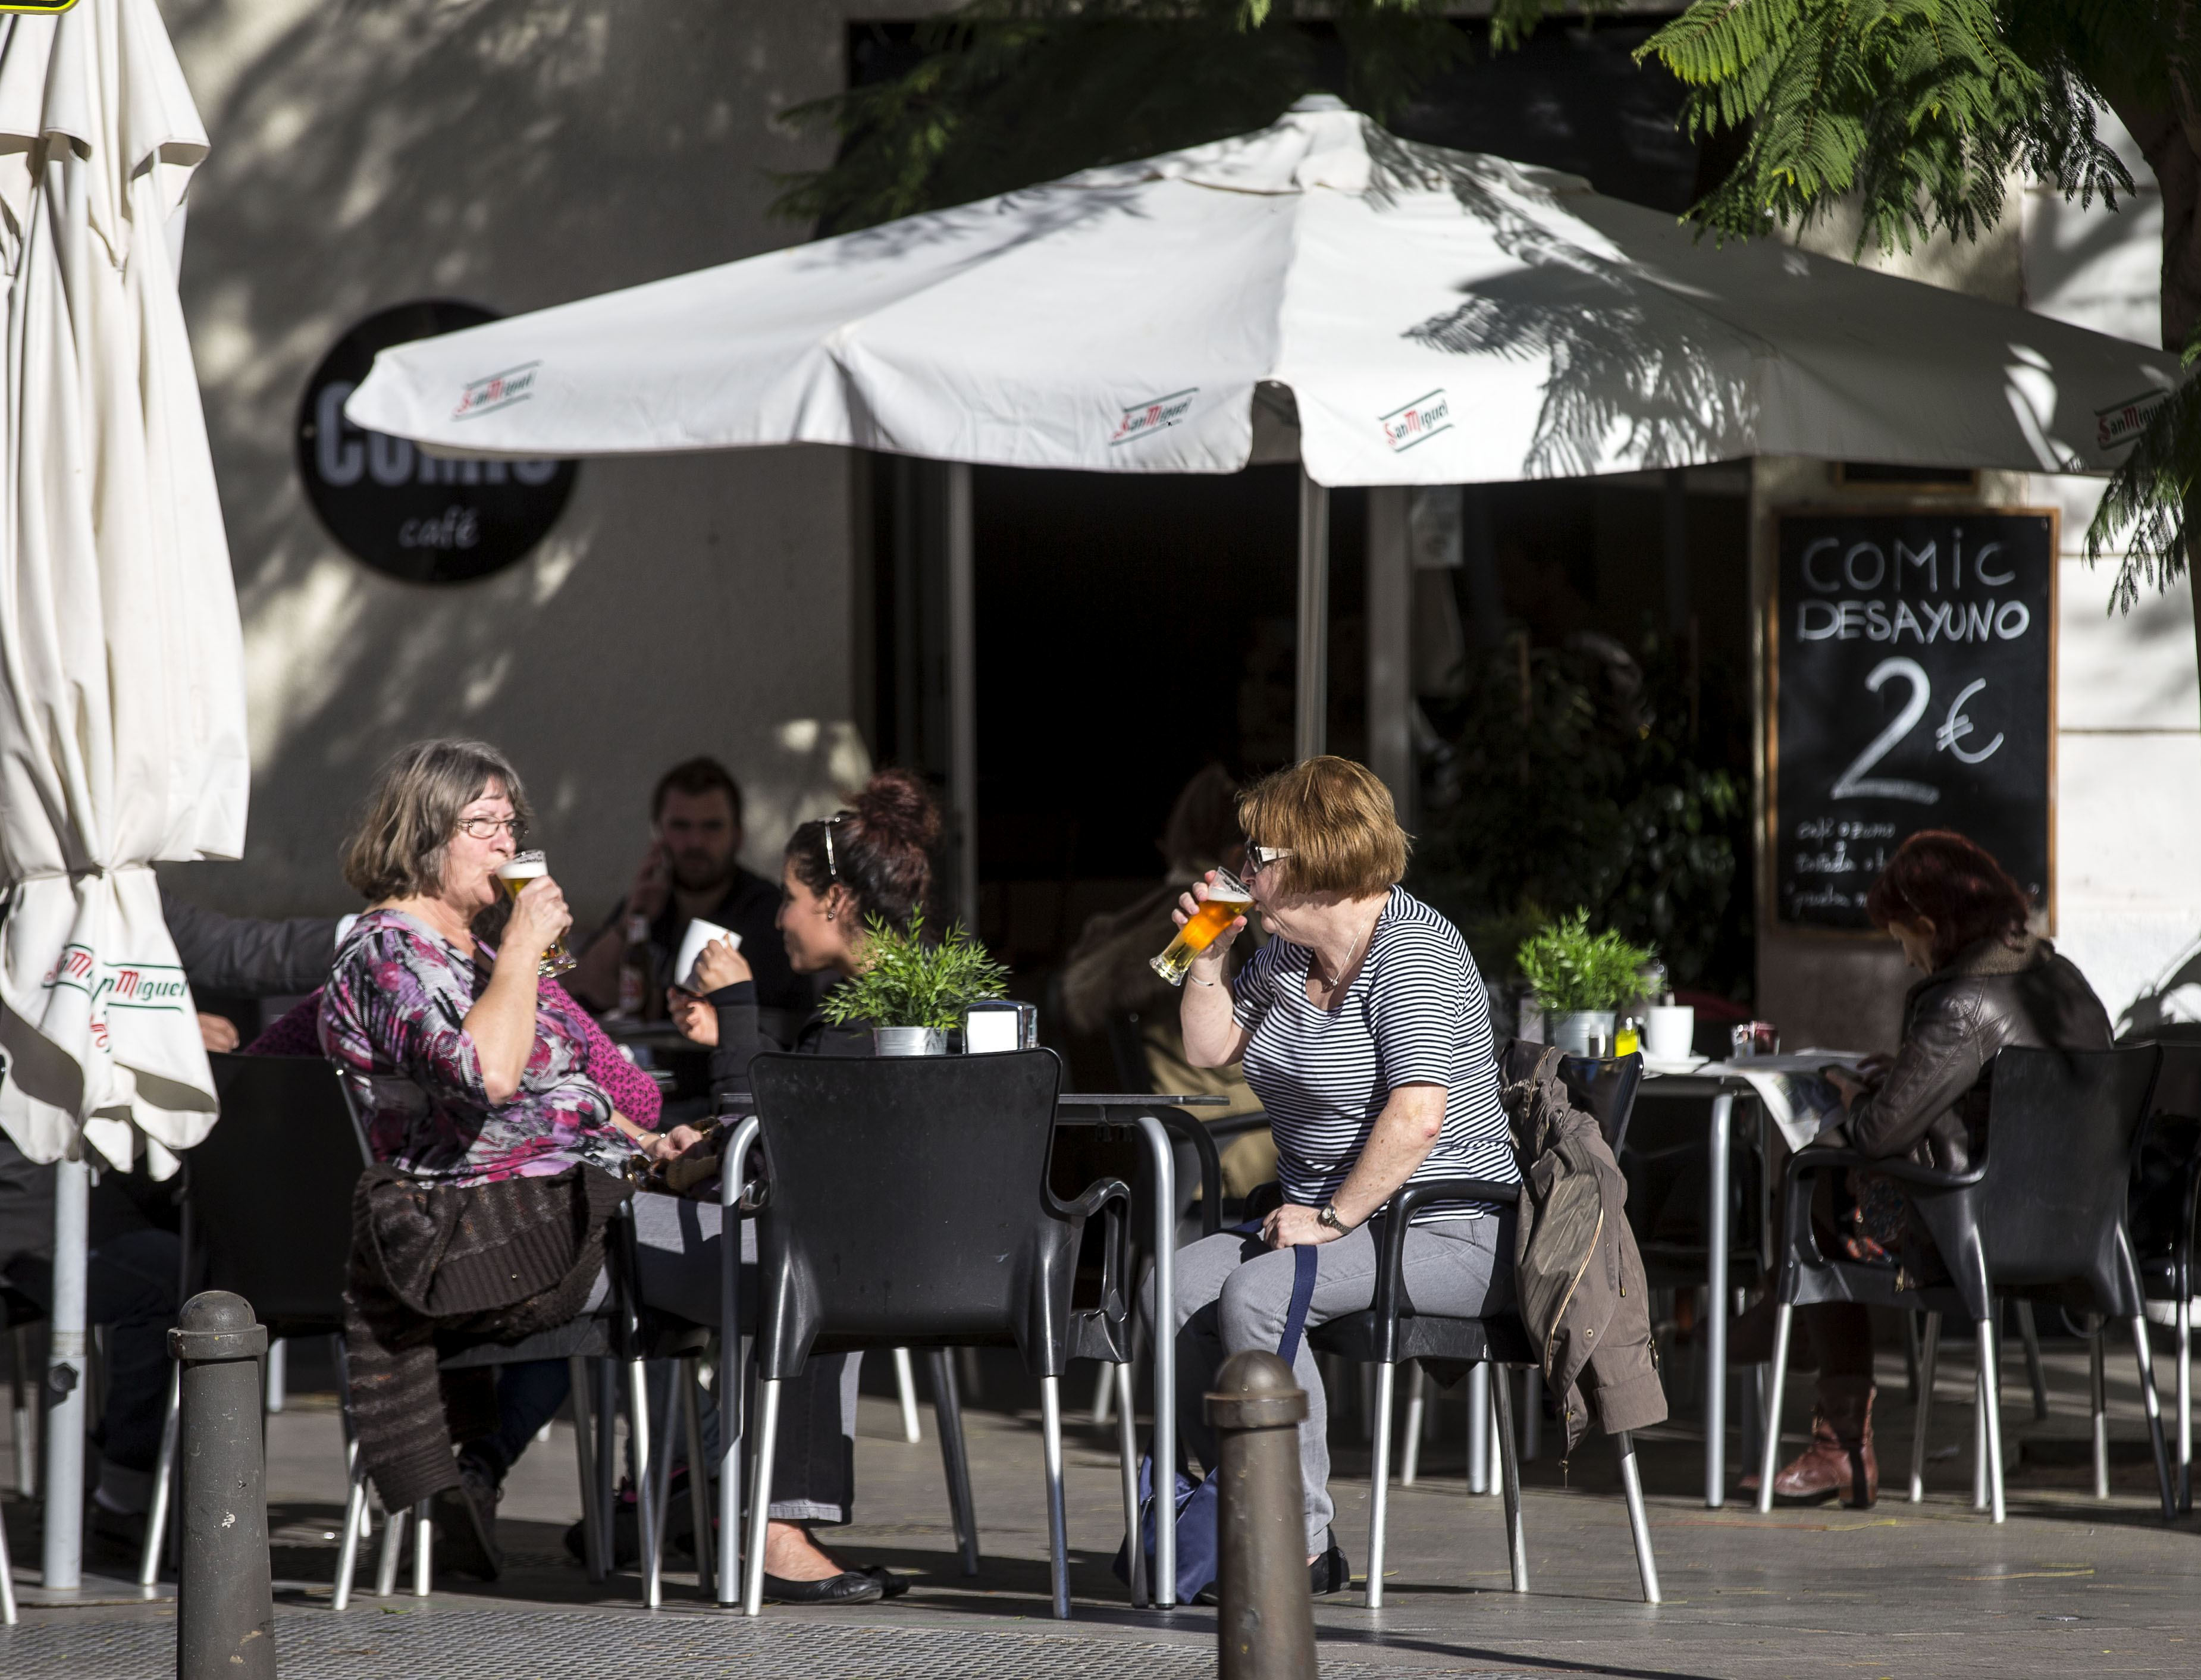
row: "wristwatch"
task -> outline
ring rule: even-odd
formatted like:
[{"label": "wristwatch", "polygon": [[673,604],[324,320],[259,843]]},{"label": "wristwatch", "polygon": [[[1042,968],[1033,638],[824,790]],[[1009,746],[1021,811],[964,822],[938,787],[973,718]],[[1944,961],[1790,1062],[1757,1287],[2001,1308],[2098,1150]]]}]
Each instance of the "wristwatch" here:
[{"label": "wristwatch", "polygon": [[1338,1214],[1333,1203],[1326,1203],[1318,1213],[1318,1223],[1341,1234],[1347,1234],[1352,1228],[1344,1223]]}]

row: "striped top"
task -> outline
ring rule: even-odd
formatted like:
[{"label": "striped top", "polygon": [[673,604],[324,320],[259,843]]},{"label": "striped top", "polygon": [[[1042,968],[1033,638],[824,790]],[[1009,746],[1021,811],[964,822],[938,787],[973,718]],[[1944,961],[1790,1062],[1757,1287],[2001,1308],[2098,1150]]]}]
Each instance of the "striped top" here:
[{"label": "striped top", "polygon": [[[1409,1181],[1459,1176],[1518,1182],[1503,1107],[1487,995],[1463,938],[1451,922],[1401,888],[1394,886],[1376,924],[1365,959],[1344,999],[1332,1010],[1318,1009],[1306,996],[1312,952],[1275,938],[1251,958],[1233,984],[1235,1019],[1250,1036],[1243,1054],[1244,1075],[1268,1112],[1277,1150],[1279,1184],[1290,1203],[1319,1207],[1331,1200],[1355,1164],[1392,1090],[1410,1082],[1441,1084],[1447,1093],[1440,1139]],[[1497,1210],[1488,1203],[1450,1201],[1419,1209],[1414,1223],[1475,1218]]]}]

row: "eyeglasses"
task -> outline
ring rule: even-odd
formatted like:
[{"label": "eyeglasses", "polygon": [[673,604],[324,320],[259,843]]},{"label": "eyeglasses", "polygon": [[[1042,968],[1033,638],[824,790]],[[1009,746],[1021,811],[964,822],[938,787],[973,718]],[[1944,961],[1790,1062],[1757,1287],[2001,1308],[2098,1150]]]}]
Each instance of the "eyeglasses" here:
[{"label": "eyeglasses", "polygon": [[1250,844],[1247,848],[1248,873],[1259,873],[1278,861],[1290,857],[1294,855],[1290,849],[1277,849]]},{"label": "eyeglasses", "polygon": [[459,831],[476,840],[490,840],[501,831],[509,833],[516,843],[525,832],[523,819],[516,817],[501,819],[484,817],[461,818],[457,825]]}]

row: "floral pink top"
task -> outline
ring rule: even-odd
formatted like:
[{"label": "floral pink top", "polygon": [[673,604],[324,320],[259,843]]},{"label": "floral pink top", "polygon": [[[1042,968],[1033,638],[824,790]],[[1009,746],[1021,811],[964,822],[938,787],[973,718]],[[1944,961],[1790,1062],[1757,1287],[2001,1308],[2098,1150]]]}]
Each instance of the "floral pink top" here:
[{"label": "floral pink top", "polygon": [[580,1162],[619,1172],[633,1147],[612,1123],[612,1099],[588,1073],[588,1017],[562,993],[546,989],[538,1002],[536,1039],[515,1096],[493,1104],[484,1089],[475,1048],[462,1020],[487,985],[490,968],[403,913],[383,909],[361,915],[338,952],[320,1008],[320,1042],[354,1096],[375,1158],[418,1179],[466,1185],[520,1177],[551,1176]]}]

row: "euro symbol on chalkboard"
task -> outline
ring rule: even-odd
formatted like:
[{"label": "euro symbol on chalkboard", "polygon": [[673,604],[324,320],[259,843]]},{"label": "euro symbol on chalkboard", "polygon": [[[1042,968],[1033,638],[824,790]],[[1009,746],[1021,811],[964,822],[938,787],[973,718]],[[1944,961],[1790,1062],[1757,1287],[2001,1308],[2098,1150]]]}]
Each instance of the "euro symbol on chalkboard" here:
[{"label": "euro symbol on chalkboard", "polygon": [[1973,752],[1959,743],[1975,731],[1975,724],[1962,710],[1969,699],[1987,687],[1987,679],[1976,679],[1966,686],[1952,702],[1944,724],[1936,731],[1936,749],[1949,751],[1962,762],[1974,766],[1991,757],[2004,743],[2005,737],[2000,731],[1983,748]]}]

